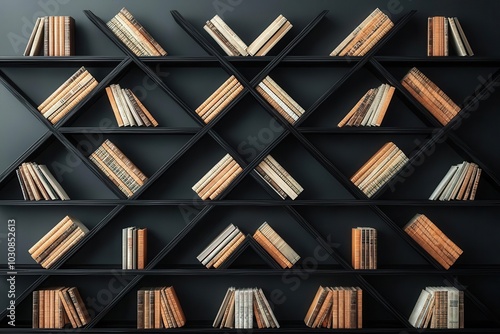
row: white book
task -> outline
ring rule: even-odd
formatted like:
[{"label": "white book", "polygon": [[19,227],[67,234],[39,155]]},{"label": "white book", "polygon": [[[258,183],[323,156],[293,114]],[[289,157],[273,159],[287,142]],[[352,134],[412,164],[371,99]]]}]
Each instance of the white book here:
[{"label": "white book", "polygon": [[205,249],[197,256],[197,258],[200,262],[214,249],[234,230],[237,228],[232,224],[231,224],[225,228]]},{"label": "white book", "polygon": [[269,314],[271,317],[274,326],[271,327],[274,327],[279,328],[280,326],[267,300],[261,288],[259,288],[259,294],[260,294],[265,307],[268,310]]},{"label": "white book", "polygon": [[363,126],[371,125],[369,122],[373,117],[379,105],[382,100],[382,98],[386,89],[385,85],[382,85],[377,88],[377,92],[374,99],[371,104],[360,125]]},{"label": "white book", "polygon": [[222,241],[219,245],[217,245],[215,249],[214,249],[203,259],[202,264],[206,266],[227,244],[237,236],[240,231],[236,226],[235,229],[224,239]]},{"label": "white book", "polygon": [[421,318],[421,315],[424,311],[425,307],[428,303],[430,301],[431,293],[425,290],[422,290],[416,303],[411,313],[409,318],[409,322],[413,327],[418,328],[419,328],[418,324],[417,319]]},{"label": "white book", "polygon": [[454,20],[451,17],[447,18],[451,32],[453,43],[458,55],[461,56],[467,56],[467,52],[464,45],[462,41],[459,33]]},{"label": "white book", "polygon": [[232,159],[231,155],[230,154],[226,154],[223,158],[206,173],[192,188],[192,190],[197,192],[201,189],[212,180],[213,177],[228,164],[229,164]]},{"label": "white book", "polygon": [[433,192],[429,198],[429,200],[437,200],[440,196],[442,192],[449,182],[451,178],[452,178],[458,167],[459,166],[455,165],[450,167],[450,168],[438,185]]},{"label": "white book", "polygon": [[242,315],[242,310],[240,307],[241,303],[240,298],[240,289],[235,289],[234,294],[235,311],[234,324],[234,328],[238,329],[241,328],[241,322],[240,318]]},{"label": "white book", "polygon": [[248,54],[246,45],[232,29],[216,14],[211,20],[214,25],[226,38],[240,53],[243,56],[247,56]]},{"label": "white book", "polygon": [[120,101],[120,104],[124,114],[128,121],[130,126],[136,126],[137,124],[131,110],[130,109],[128,104],[127,103],[127,98],[119,85],[115,85],[115,90],[116,94],[115,99],[116,100]]},{"label": "white book", "polygon": [[265,56],[282,38],[293,26],[288,20],[284,24],[276,34],[271,37],[272,40],[270,44],[264,44],[264,45],[257,53],[261,56]]},{"label": "white book", "polygon": [[453,190],[460,176],[464,163],[462,163],[457,165],[457,169],[453,176],[450,180],[440,197],[439,200],[444,201],[442,200],[448,201],[450,198],[451,193]]},{"label": "white book", "polygon": [[127,269],[128,258],[127,257],[127,228],[123,228],[125,229],[122,229],[122,269]]},{"label": "white book", "polygon": [[70,199],[66,192],[64,190],[51,173],[46,166],[47,165],[38,165],[38,166],[40,170],[44,175],[47,180],[55,191],[61,200],[68,200]]},{"label": "white book", "polygon": [[279,15],[253,42],[248,46],[247,51],[253,57],[267,41],[276,33],[287,20],[283,15]]},{"label": "white book", "polygon": [[293,200],[299,195],[282,179],[280,175],[275,172],[265,161],[264,161],[259,164],[259,165],[270,178],[281,187],[282,190]]},{"label": "white book", "polygon": [[224,313],[228,305],[231,293],[231,288],[228,288],[228,289],[218,311],[215,319],[212,326],[215,328],[219,327]]},{"label": "white book", "polygon": [[128,98],[126,89],[121,89],[121,94],[123,99],[126,103],[134,119],[136,124],[139,126],[143,126],[144,124],[141,117],[139,115],[137,111],[133,105],[131,100]]},{"label": "white book", "polygon": [[284,96],[287,101],[283,101],[288,105],[292,105],[295,109],[296,112],[299,113],[299,116],[303,114],[305,111],[296,101],[277,84],[270,76],[265,76],[267,77],[263,79],[264,84],[265,84],[269,87],[273,87],[277,90]]},{"label": "white book", "polygon": [[50,184],[41,171],[38,164],[36,163],[32,163],[33,168],[38,178],[41,182],[44,188],[47,192],[51,200],[55,200],[59,198],[56,193],[54,189],[50,186]]},{"label": "white book", "polygon": [[295,121],[299,118],[288,105],[284,102],[270,89],[262,82],[259,82],[259,87],[263,89],[280,107],[284,109],[287,114]]},{"label": "white book", "polygon": [[41,20],[42,22],[42,17],[38,17],[34,25],[34,27],[31,34],[25,49],[23,56],[29,56],[35,39],[36,34],[38,30]]},{"label": "white book", "polygon": [[133,269],[133,255],[132,251],[133,235],[133,231],[134,227],[128,227],[127,230],[127,264],[126,269]]},{"label": "white book", "polygon": [[133,125],[130,120],[126,111],[126,107],[125,103],[122,99],[121,94],[121,89],[119,85],[118,84],[114,84],[109,86],[111,89],[114,98],[118,108],[118,110],[122,119],[124,126],[129,126]]},{"label": "white book", "polygon": [[465,161],[461,164],[463,165],[458,176],[457,181],[450,195],[450,200],[455,199],[463,183],[469,167],[470,165],[470,163]]},{"label": "white book", "polygon": [[216,34],[211,30],[209,26],[205,25],[204,24],[204,29],[217,43],[224,51],[229,56],[237,56],[237,54],[234,54]]},{"label": "white book", "polygon": [[370,114],[369,118],[367,121],[366,125],[371,126],[376,126],[375,122],[379,113],[380,110],[387,96],[390,89],[390,85],[386,84],[380,85],[381,89],[380,95],[376,97],[375,102],[376,103],[372,104],[374,108],[373,109]]},{"label": "white book", "polygon": [[135,228],[133,228],[132,233],[132,269],[137,269],[137,229]]}]

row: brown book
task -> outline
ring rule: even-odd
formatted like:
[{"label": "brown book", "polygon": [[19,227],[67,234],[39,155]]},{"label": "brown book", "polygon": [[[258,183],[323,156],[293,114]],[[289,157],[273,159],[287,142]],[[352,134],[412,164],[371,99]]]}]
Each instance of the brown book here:
[{"label": "brown book", "polygon": [[137,329],[144,329],[144,291],[145,290],[141,289],[137,291]]},{"label": "brown book", "polygon": [[95,163],[98,168],[121,190],[127,197],[132,197],[133,193],[123,181],[117,176],[116,175],[98,155],[94,151],[89,157],[90,160]]},{"label": "brown book", "polygon": [[338,127],[342,127],[347,124],[348,121],[353,117],[364,102],[365,101],[369,98],[369,96],[373,93],[374,89],[369,89],[354,106],[346,115],[337,125]]},{"label": "brown book", "polygon": [[73,287],[72,287],[67,290],[69,297],[70,296],[74,306],[82,323],[82,325],[86,325],[89,321],[90,320],[90,316],[84,303],[79,293],[77,288]]},{"label": "brown book", "polygon": [[165,289],[165,290],[169,304],[172,308],[174,310],[174,314],[175,320],[178,326],[181,327],[185,325],[186,319],[178,298],[176,293],[173,287],[171,286]]},{"label": "brown book", "polygon": [[311,327],[326,297],[326,296],[329,292],[327,288],[322,286],[320,286],[317,291],[309,308],[304,319],[306,326]]},{"label": "brown book", "polygon": [[353,269],[361,269],[360,260],[361,262],[361,248],[360,250],[361,242],[361,234],[362,230],[358,228],[352,228],[352,263]]},{"label": "brown book", "polygon": [[233,168],[237,168],[238,166],[237,162],[233,159],[231,159],[220,168],[222,169],[217,170],[213,176],[210,182],[207,184],[197,192],[200,197],[205,200],[228,178],[233,170]]},{"label": "brown book", "polygon": [[76,94],[76,96],[72,97],[66,106],[51,117],[49,117],[49,121],[53,124],[55,124],[61,120],[65,116],[79,103],[97,87],[98,83],[95,79],[92,79],[83,89]]},{"label": "brown book", "polygon": [[213,119],[232,101],[237,97],[244,88],[240,83],[237,83],[237,84],[234,90],[233,88],[230,93],[217,107],[217,108],[210,112],[206,118],[203,121],[207,124]]},{"label": "brown book", "polygon": [[253,236],[253,237],[273,258],[282,268],[291,268],[293,265],[267,238],[260,230],[256,230]]},{"label": "brown book", "polygon": [[137,269],[143,269],[146,267],[147,259],[147,228],[137,229]]},{"label": "brown book", "polygon": [[201,116],[202,116],[223,96],[228,92],[230,88],[234,86],[238,82],[236,78],[232,75],[221,84],[206,100],[198,107],[194,110]]},{"label": "brown book", "polygon": [[213,258],[209,263],[207,263],[206,267],[208,268],[212,267],[217,268],[224,263],[224,262],[238,247],[244,241],[245,237],[245,236],[241,231]]},{"label": "brown book", "polygon": [[162,328],[161,313],[161,288],[155,288],[153,289],[154,297],[154,328],[157,329]]},{"label": "brown book", "polygon": [[374,168],[390,154],[394,152],[397,148],[394,143],[388,142],[381,147],[355,174],[351,177],[351,181],[356,185],[359,186]]},{"label": "brown book", "polygon": [[32,300],[32,328],[39,328],[39,291],[33,291]]},{"label": "brown book", "polygon": [[120,149],[113,144],[108,138],[102,144],[103,148],[113,156],[127,172],[131,172],[131,176],[134,177],[139,184],[143,184],[147,179],[147,177],[127,158]]},{"label": "brown book", "polygon": [[42,199],[42,195],[41,195],[33,177],[29,169],[29,163],[23,163],[20,167],[22,170],[22,172],[25,177],[27,181],[28,188],[30,189],[34,199],[35,200],[37,201]]},{"label": "brown book", "polygon": [[328,310],[331,308],[333,293],[331,289],[332,288],[326,287],[327,292],[324,300],[317,314],[317,315],[312,324],[311,327],[314,328],[320,327],[320,326],[325,318]]},{"label": "brown book", "polygon": [[56,247],[50,255],[40,262],[41,266],[45,268],[49,268],[62,256],[78,242],[83,238],[84,232],[79,229],[76,229],[60,244]]},{"label": "brown book", "polygon": [[356,288],[357,296],[356,294],[357,300],[357,317],[356,321],[357,327],[355,328],[363,328],[362,321],[362,313],[363,307],[362,298],[362,294],[363,292],[361,288],[357,287]]},{"label": "brown book", "polygon": [[476,173],[474,177],[474,181],[470,195],[469,200],[474,200],[476,194],[479,181],[482,170],[481,168],[477,168],[477,169]]},{"label": "brown book", "polygon": [[259,49],[255,55],[256,56],[265,56],[270,50],[293,26],[289,21],[286,21],[270,39]]},{"label": "brown book", "polygon": [[45,249],[43,252],[41,252],[39,256],[33,257],[37,263],[41,262],[51,254],[51,252],[65,240],[70,236],[73,231],[77,229],[76,225],[71,223],[70,225],[66,227],[66,229],[62,231],[62,235],[61,233],[57,233],[58,237],[48,242],[49,245]]}]

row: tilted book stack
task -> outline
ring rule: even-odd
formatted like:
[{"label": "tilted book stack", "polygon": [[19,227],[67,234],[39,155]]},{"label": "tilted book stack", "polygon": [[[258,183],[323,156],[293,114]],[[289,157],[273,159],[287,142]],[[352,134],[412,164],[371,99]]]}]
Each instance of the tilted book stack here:
[{"label": "tilted book stack", "polygon": [[379,87],[370,89],[357,103],[342,120],[338,123],[337,127],[350,126],[380,126],[385,115],[392,98],[395,88],[387,84],[383,84]]},{"label": "tilted book stack", "polygon": [[474,54],[467,39],[460,23],[457,17],[434,16],[428,18],[428,41],[427,56],[449,56],[449,45],[450,35],[458,56],[473,56]]},{"label": "tilted book stack", "polygon": [[107,25],[112,32],[137,56],[166,56],[167,53],[159,44],[133,16],[126,8],[122,8],[111,20],[107,22]]},{"label": "tilted book stack", "polygon": [[53,93],[44,101],[37,108],[42,114],[46,118],[53,124],[57,123],[61,119],[68,113],[82,100],[99,84],[94,77],[83,67],[82,67],[67,80]]},{"label": "tilted book stack", "polygon": [[34,162],[27,162],[21,164],[16,171],[16,173],[22,191],[23,197],[26,200],[64,200],[69,200],[70,198],[56,179],[49,170],[46,165],[40,165]]},{"label": "tilted book stack", "polygon": [[126,126],[152,126],[156,127],[158,123],[151,114],[132,91],[133,90],[122,88],[117,84],[106,87],[106,92],[119,127]]},{"label": "tilted book stack", "polygon": [[74,328],[85,326],[90,320],[90,316],[84,303],[76,287],[60,287],[56,288],[33,291],[32,327],[41,329],[46,328],[64,328],[66,324],[70,324]]},{"label": "tilted book stack", "polygon": [[293,201],[304,190],[300,184],[270,155],[269,155],[257,165],[255,169],[260,177],[283,199],[290,197]]},{"label": "tilted book stack", "polygon": [[352,265],[354,269],[377,269],[377,231],[375,228],[365,227],[357,227],[352,229]]},{"label": "tilted book stack", "polygon": [[400,171],[409,160],[407,156],[392,142],[388,142],[371,157],[351,178],[351,181],[362,191],[369,197],[371,197],[399,171]]},{"label": "tilted book stack", "polygon": [[421,72],[417,68],[413,67],[404,77],[401,82],[404,87],[409,91],[411,95],[423,105],[442,125],[446,125],[449,121],[455,117],[461,109],[458,105],[449,98],[440,88]]},{"label": "tilted book stack", "polygon": [[208,268],[212,267],[217,268],[232,254],[245,239],[245,235],[235,225],[231,224],[219,234],[197,257],[198,261],[199,261]]},{"label": "tilted book stack", "polygon": [[238,36],[217,14],[213,18],[206,22],[203,28],[217,43],[224,51],[229,56],[265,56],[277,42],[292,28],[292,24],[281,14],[248,46]]},{"label": "tilted book stack", "polygon": [[231,286],[227,291],[219,310],[213,323],[213,327],[218,328],[253,329],[253,318],[255,318],[258,328],[279,328],[280,326],[261,288],[249,288],[237,289]]},{"label": "tilted book stack", "polygon": [[394,25],[390,18],[386,15],[377,7],[373,12],[344,39],[330,54],[330,56],[364,56]]},{"label": "tilted book stack", "polygon": [[427,287],[422,290],[411,314],[409,320],[410,324],[416,328],[447,329],[453,329],[464,328],[464,292],[454,287],[443,286],[445,287]]},{"label": "tilted book stack", "polygon": [[208,123],[219,114],[221,110],[227,106],[230,102],[234,100],[243,89],[243,87],[239,81],[232,75],[212,94],[195,110],[198,115],[202,118],[205,123]]},{"label": "tilted book stack", "polygon": [[89,157],[104,174],[128,197],[131,197],[148,179],[110,140],[106,139]]},{"label": "tilted book stack", "polygon": [[75,22],[73,18],[69,16],[46,16],[44,17],[39,17],[36,21],[32,32],[24,52],[22,56],[73,56],[75,52],[74,37],[74,32]]},{"label": "tilted book stack", "polygon": [[28,250],[32,258],[44,268],[49,268],[83,238],[89,231],[79,220],[73,217],[66,216],[36,243]]},{"label": "tilted book stack", "polygon": [[254,233],[253,237],[273,258],[282,268],[291,268],[300,258],[300,256],[275,232],[267,222],[264,222]]},{"label": "tilted book stack", "polygon": [[266,78],[256,86],[256,89],[268,103],[284,117],[290,124],[294,124],[298,119],[305,111],[298,103],[294,100],[270,77],[266,75]]},{"label": "tilted book stack", "polygon": [[178,298],[173,286],[167,287],[158,287],[141,289],[137,291],[137,329],[143,329],[177,328],[184,326],[186,322],[186,319]]},{"label": "tilted book stack", "polygon": [[122,269],[144,269],[146,265],[147,259],[147,228],[128,227],[123,229],[122,230]]},{"label": "tilted book stack", "polygon": [[362,290],[358,287],[326,287],[320,286],[317,291],[315,296],[309,308],[304,320],[306,326],[313,328],[318,328],[349,329],[362,328]]},{"label": "tilted book stack", "polygon": [[474,200],[475,198],[482,170],[477,164],[464,161],[460,164],[451,166],[446,174],[429,198],[429,200],[440,200],[444,201],[455,200]]},{"label": "tilted book stack", "polygon": [[460,248],[441,231],[429,218],[422,214],[417,214],[404,226],[404,231],[411,237],[430,255],[446,269],[449,269],[463,252]]},{"label": "tilted book stack", "polygon": [[205,200],[209,198],[214,199],[240,174],[243,169],[241,167],[228,153],[222,159],[199,180],[192,188],[197,193],[199,197]]}]

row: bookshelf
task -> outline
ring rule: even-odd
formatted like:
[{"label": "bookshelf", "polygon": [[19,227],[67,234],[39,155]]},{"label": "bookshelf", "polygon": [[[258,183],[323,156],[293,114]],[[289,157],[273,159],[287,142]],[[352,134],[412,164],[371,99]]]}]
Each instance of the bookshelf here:
[{"label": "bookshelf", "polygon": [[[500,161],[488,143],[498,140],[496,104],[500,101],[495,84],[500,62],[500,50],[486,36],[495,32],[498,3],[488,0],[489,11],[479,9],[471,0],[403,2],[397,7],[383,1],[332,2],[287,0],[269,4],[259,0],[250,2],[152,1],[140,6],[131,0],[101,3],[93,0],[82,3],[55,1],[52,9],[76,18],[76,57],[20,57],[8,39],[0,42],[6,53],[0,57],[1,100],[16,114],[1,111],[2,148],[0,218],[17,220],[16,329],[8,327],[4,303],[0,332],[31,333],[31,291],[45,287],[76,285],[84,298],[89,297],[92,320],[81,332],[135,332],[136,291],[143,287],[174,285],[186,314],[187,325],[176,332],[226,332],[210,328],[227,288],[260,286],[275,306],[275,313],[282,327],[276,332],[321,332],[304,326],[303,319],[318,286],[360,286],[364,291],[363,329],[355,332],[419,332],[406,322],[422,287],[449,284],[465,287],[465,328],[454,332],[498,332],[500,307],[496,285],[500,269],[497,259]],[[266,221],[270,223],[303,257],[291,270],[276,269],[253,247],[245,247],[232,258],[227,268],[209,271],[196,261],[196,256],[227,223],[235,222],[246,235]],[[281,12],[295,25],[267,57],[226,57],[201,27],[217,10],[224,11],[224,19],[245,41],[253,39]],[[386,186],[369,199],[348,179],[383,143],[393,140],[416,168],[393,190]],[[413,65],[422,70],[471,113],[469,117],[450,122],[444,129],[400,84],[401,78]],[[32,261],[26,250],[67,213],[78,217],[91,230],[81,243],[47,271]],[[88,160],[88,155],[105,139],[112,139],[150,178],[129,200]],[[55,127],[41,117],[35,106],[82,64],[100,81],[98,87]],[[58,166],[71,201],[23,201],[13,170],[23,161],[59,162]],[[326,56],[375,6],[391,12],[396,26],[367,56],[349,59]],[[459,16],[477,57],[425,57],[426,17],[439,14]],[[427,214],[465,252],[449,270],[444,270],[401,229],[417,211]],[[135,57],[102,25],[125,5],[169,53],[165,58]],[[335,126],[366,88],[387,82],[397,89],[381,128],[339,128]],[[440,202],[426,200],[450,165],[465,160],[477,162],[484,171],[475,201]],[[117,128],[103,88],[116,82],[135,90],[160,123],[159,128]],[[215,201],[200,201],[190,187],[225,153],[230,153],[245,170]],[[251,170],[270,152],[306,189],[296,200],[282,200]],[[295,125],[288,124],[252,87],[269,73],[307,110]],[[378,270],[353,270],[350,264],[351,227],[368,225],[378,229]],[[146,270],[121,270],[121,228],[135,225],[148,228],[148,264]],[[208,125],[199,119],[193,110],[232,73],[246,89]],[[24,18],[44,9],[35,3],[5,1],[11,17],[1,24],[5,31],[22,34]],[[477,109],[467,96],[484,92]],[[5,259],[1,259],[3,277],[8,276]],[[2,280],[0,291],[6,297],[8,285]],[[491,74],[493,85],[483,88]]]}]

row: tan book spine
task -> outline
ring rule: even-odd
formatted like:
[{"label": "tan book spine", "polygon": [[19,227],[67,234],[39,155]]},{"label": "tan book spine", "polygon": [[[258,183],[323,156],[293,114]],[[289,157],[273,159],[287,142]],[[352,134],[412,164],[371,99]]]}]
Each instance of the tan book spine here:
[{"label": "tan book spine", "polygon": [[157,51],[155,47],[141,32],[134,24],[128,20],[123,13],[118,13],[115,17],[122,25],[124,29],[126,29],[136,40],[140,44],[146,49],[149,56],[161,56],[160,52]]},{"label": "tan book spine", "polygon": [[395,87],[391,86],[390,86],[385,97],[377,111],[377,113],[375,121],[375,126],[380,126],[384,118],[395,91]]},{"label": "tan book spine", "polygon": [[192,190],[198,193],[204,187],[209,183],[218,172],[233,160],[230,154],[226,154],[223,158],[216,163],[202,178],[192,187]]},{"label": "tan book spine", "polygon": [[466,190],[463,196],[462,200],[468,200],[469,198],[470,193],[472,190],[472,189],[477,171],[478,167],[479,168],[477,164],[473,163],[470,164],[473,166],[473,170],[470,178],[468,182]]},{"label": "tan book spine", "polygon": [[49,31],[49,38],[48,42],[49,46],[49,52],[48,56],[54,56],[55,54],[54,44],[55,40],[54,20],[54,16],[50,16],[48,17],[49,23],[48,27]]},{"label": "tan book spine", "polygon": [[50,319],[51,315],[50,302],[50,291],[48,290],[44,290],[44,327],[42,328],[50,328]]},{"label": "tan book spine", "polygon": [[370,194],[384,184],[387,179],[398,170],[401,165],[405,160],[406,156],[399,149],[395,149],[388,159],[382,161],[377,167],[374,171],[374,173],[369,175],[358,187],[367,194]]},{"label": "tan book spine", "polygon": [[101,146],[118,165],[125,170],[125,171],[137,184],[142,186],[144,183],[145,177],[138,176],[139,173],[137,168],[133,168],[136,166],[132,162],[125,157],[121,151],[118,152],[113,149],[114,145],[108,145],[109,141],[105,141]]},{"label": "tan book spine", "polygon": [[19,173],[22,180],[25,186],[25,188],[27,195],[27,200],[35,200],[34,193],[30,185],[28,175],[26,175],[27,171],[25,170],[23,165],[20,165],[18,168]]},{"label": "tan book spine", "polygon": [[116,14],[109,22],[118,30],[119,30],[122,35],[126,37],[121,40],[138,56],[151,56],[148,49],[138,39],[118,17]]},{"label": "tan book spine", "polygon": [[431,99],[427,97],[415,83],[408,83],[405,79],[401,83],[415,99],[423,105],[444,127],[448,123],[450,119],[444,114],[439,110],[437,106],[435,106]]},{"label": "tan book spine", "polygon": [[[70,218],[69,216],[65,216],[62,220],[57,223],[53,228],[38,241],[27,251],[31,254],[32,254],[40,248],[45,243],[46,243],[49,238],[60,229],[64,229],[64,225],[67,223]],[[42,253],[43,249],[43,247],[41,251]]]},{"label": "tan book spine", "polygon": [[150,302],[150,291],[149,289],[145,289],[144,292],[144,329],[151,329],[152,327],[150,323],[151,317]]},{"label": "tan book spine", "polygon": [[344,117],[337,125],[337,127],[342,127],[347,124],[347,123],[355,114],[361,106],[363,103],[363,101],[367,100],[369,96],[373,93],[374,89],[369,89],[354,106]]},{"label": "tan book spine", "polygon": [[364,100],[362,104],[355,114],[347,123],[348,126],[360,126],[363,120],[368,114],[378,96],[379,96],[381,89],[381,87],[376,87],[378,88],[374,88],[370,95],[368,96],[366,100]]},{"label": "tan book spine", "polygon": [[82,326],[86,325],[90,320],[90,316],[82,299],[77,288],[73,287],[69,289],[68,288],[68,293],[74,305],[78,315],[82,323]]},{"label": "tan book spine", "polygon": [[137,250],[137,269],[143,269],[146,267],[147,259],[147,228],[141,228],[143,229],[138,229],[137,241],[138,245]]},{"label": "tan book spine", "polygon": [[438,262],[446,269],[449,269],[450,265],[448,263],[432,246],[429,239],[426,235],[424,231],[418,229],[418,225],[413,224],[406,227],[405,230],[421,247]]},{"label": "tan book spine", "polygon": [[90,160],[95,163],[98,168],[128,197],[132,197],[133,193],[121,179],[117,177],[113,171],[102,161],[100,157],[99,158],[95,152],[88,156]]},{"label": "tan book spine", "polygon": [[145,55],[144,51],[130,39],[130,37],[123,31],[122,30],[121,24],[118,22],[116,18],[113,18],[105,24],[108,26],[108,27],[123,43],[127,47],[137,56],[141,56]]},{"label": "tan book spine", "polygon": [[275,260],[282,268],[290,268],[294,265],[270,242],[260,230],[258,230],[254,233],[253,237]]},{"label": "tan book spine", "polygon": [[363,304],[362,299],[363,291],[361,288],[357,287],[356,286],[357,296],[357,328],[359,329],[363,328],[363,324],[362,326],[363,320],[362,321],[363,317],[362,318],[363,311]]},{"label": "tan book spine", "polygon": [[165,328],[175,328],[175,324],[172,321],[169,315],[168,304],[167,298],[164,289],[160,289],[161,307],[161,317]]},{"label": "tan book spine", "polygon": [[57,16],[53,16],[53,40],[54,38],[53,46],[54,50],[53,51],[53,56],[60,56],[60,38],[59,17]]},{"label": "tan book spine", "polygon": [[286,169],[281,166],[273,156],[269,154],[264,159],[264,161],[266,161],[270,167],[274,169],[285,181],[289,183],[294,190],[295,191],[299,194],[304,190],[302,186],[286,171]]},{"label": "tan book spine", "polygon": [[[72,308],[71,301],[68,302],[65,295],[68,288],[64,288],[60,290],[58,290],[58,296],[66,312],[66,314],[70,322],[72,327],[75,328],[80,327],[81,324],[80,324],[76,321],[74,317]],[[76,312],[76,311],[77,310],[73,311]]]},{"label": "tan book spine", "polygon": [[161,313],[161,288],[155,288],[153,294],[154,292],[154,310],[155,308],[154,317],[154,329],[158,329],[162,328]]},{"label": "tan book spine", "polygon": [[80,81],[83,76],[87,71],[83,66],[77,70],[73,75],[64,82],[47,98],[36,108],[43,113],[50,108],[50,106],[60,100],[62,96],[64,96],[65,92],[69,90],[68,86],[74,85],[76,80],[76,82]]},{"label": "tan book spine", "polygon": [[55,124],[60,120],[68,113],[79,103],[98,85],[98,82],[94,79],[93,79],[85,86],[83,90],[77,93],[75,97],[71,99],[71,100],[62,110],[57,112],[57,114],[53,118],[49,117],[49,122],[50,120],[52,124]]},{"label": "tan book spine", "polygon": [[[218,260],[222,258],[226,253],[227,252],[231,250],[231,252],[237,248],[232,248],[232,246],[236,244],[242,236],[244,239],[244,235],[240,230],[232,239],[232,240],[223,247],[206,265],[207,269],[215,265],[214,264],[218,262]],[[230,255],[229,253],[228,256]]]},{"label": "tan book spine", "polygon": [[75,224],[70,224],[60,235],[58,230],[58,237],[49,244],[47,243],[48,245],[43,252],[39,254],[39,256],[32,258],[38,263],[39,263],[49,256],[53,250],[69,236],[77,227]]},{"label": "tan book spine", "polygon": [[219,31],[211,21],[206,21],[206,23],[203,28],[217,43],[224,51],[229,56],[236,56],[240,55],[239,51],[235,48],[233,44],[229,42],[225,36]]},{"label": "tan book spine", "polygon": [[396,148],[395,144],[391,142],[388,142],[381,147],[366,163],[362,165],[360,169],[351,177],[351,181],[356,185],[362,182],[368,173],[377,165],[378,161],[384,159],[390,152]]},{"label": "tan book spine", "polygon": [[185,325],[186,319],[179,300],[177,295],[173,287],[171,286],[167,288],[166,289],[167,299],[169,300],[169,304],[171,305],[173,310],[175,311],[174,315],[177,323],[179,327],[181,327]]},{"label": "tan book spine", "polygon": [[288,20],[284,16],[280,14],[277,18],[272,21],[252,43],[248,46],[247,51],[250,56],[254,56],[257,52],[265,43],[271,39],[284,24]]},{"label": "tan book spine", "polygon": [[223,181],[229,177],[231,171],[238,166],[237,162],[233,159],[229,159],[224,165],[222,165],[220,169],[216,171],[210,181],[202,188],[198,191],[198,195],[203,199],[208,198],[217,188]]},{"label": "tan book spine", "polygon": [[289,21],[288,21],[283,24],[283,25],[267,42],[263,45],[255,55],[256,56],[265,56],[283,37],[293,26]]},{"label": "tan book spine", "polygon": [[304,319],[304,322],[306,326],[311,327],[313,322],[316,317],[318,311],[321,306],[322,302],[324,299],[327,292],[326,288],[320,285],[312,301]]},{"label": "tan book spine", "polygon": [[[206,108],[199,114],[202,119],[205,120],[214,113],[216,116],[223,107],[219,107],[222,105],[226,106],[230,102],[233,100],[236,95],[233,94],[237,89],[241,87],[240,92],[243,86],[237,81],[235,81],[227,86],[221,91],[219,93],[214,100],[210,101]],[[213,116],[209,119],[211,119],[215,116]]]},{"label": "tan book spine", "polygon": [[255,168],[255,169],[260,176],[264,179],[273,190],[275,190],[282,199],[286,199],[287,195],[275,181],[266,173],[263,170],[258,164]]},{"label": "tan book spine", "polygon": [[141,186],[140,184],[136,182],[132,176],[121,166],[118,163],[105,149],[101,146],[94,152],[101,161],[106,165],[116,178],[120,179],[123,184],[133,193],[137,191]]},{"label": "tan book spine", "polygon": [[127,166],[126,170],[130,170],[142,181],[146,181],[148,178],[125,156],[122,151],[115,146],[110,140],[104,140],[103,144],[104,149],[106,145],[109,149],[106,149],[106,151],[110,152],[115,159],[117,159],[122,162]]},{"label": "tan book spine", "polygon": [[433,229],[431,225],[427,224],[424,218],[421,216],[418,221],[419,226],[418,227],[422,230],[426,231],[425,233],[428,235],[433,247],[442,257],[446,259],[447,262],[451,267],[457,259],[459,255],[454,252],[453,248],[446,244],[446,237],[441,231],[437,229]]},{"label": "tan book spine", "polygon": [[299,117],[306,111],[287,93],[270,77],[268,75],[263,81],[264,85],[270,89],[280,100],[284,103]]},{"label": "tan book spine", "polygon": [[280,175],[264,160],[258,165],[258,166],[262,168],[265,173],[278,184],[283,191],[293,200],[298,196],[298,194]]},{"label": "tan book spine", "polygon": [[353,52],[352,56],[363,56],[374,46],[394,27],[394,24],[388,17],[375,32],[355,51]]},{"label": "tan book spine", "polygon": [[369,36],[382,24],[385,19],[385,15],[381,12],[379,12],[367,23],[345,47],[339,54],[339,56],[345,56],[352,55],[352,51],[353,52],[359,48],[359,45],[362,45],[367,37]]},{"label": "tan book spine", "polygon": [[233,90],[231,91],[230,95],[226,97],[218,107],[212,111],[210,111],[210,113],[204,120],[207,125],[213,118],[214,118],[232,101],[237,97],[244,88],[241,84],[238,83],[237,87]]},{"label": "tan book spine", "polygon": [[79,241],[84,237],[84,232],[78,229],[77,229],[64,241],[51,253],[52,254],[40,263],[45,268],[49,268],[63,255],[72,247]]},{"label": "tan book spine", "polygon": [[144,113],[147,118],[153,127],[155,127],[159,125],[159,124],[149,111],[137,97],[130,89],[126,89],[133,98],[135,102],[143,113]]},{"label": "tan book spine", "polygon": [[49,200],[51,199],[48,193],[34,169],[33,163],[27,163],[26,166],[37,188],[39,192],[42,196],[44,200]]},{"label": "tan book spine", "polygon": [[212,200],[214,199],[221,194],[232,181],[240,174],[243,169],[238,165],[238,168],[234,171],[232,173],[226,180],[226,181],[219,186],[215,191],[215,192],[210,195],[210,199]]},{"label": "tan book spine", "polygon": [[216,258],[214,263],[212,264],[214,268],[219,268],[224,262],[241,244],[245,239],[244,233],[240,232],[239,233],[228,245],[227,245],[221,251]]},{"label": "tan book spine", "polygon": [[479,181],[482,170],[481,168],[478,168],[476,172],[476,174],[474,178],[474,182],[469,199],[470,200],[474,200],[476,194]]},{"label": "tan book spine", "polygon": [[205,112],[207,110],[218,100],[226,93],[222,92],[227,92],[226,88],[231,87],[236,84],[237,80],[234,76],[235,75],[232,75],[227,79],[198,107],[195,110],[201,117]]},{"label": "tan book spine", "polygon": [[35,201],[36,200],[37,201],[42,199],[42,197],[39,191],[34,179],[30,172],[29,167],[29,163],[23,163],[20,167],[28,182],[29,189],[30,189],[33,195]]},{"label": "tan book spine", "polygon": [[474,170],[474,165],[471,163],[469,163],[465,176],[461,185],[455,198],[453,199],[462,200],[464,196],[464,195],[470,180],[471,180],[471,177]]},{"label": "tan book spine", "polygon": [[429,218],[422,214],[419,218],[423,221],[424,225],[428,226],[439,235],[441,236],[441,237],[448,246],[454,251],[457,256],[457,257],[464,253],[462,249],[461,249],[438,228],[437,225],[432,222]]},{"label": "tan book spine", "polygon": [[51,289],[47,292],[49,292],[49,324],[48,328],[56,328],[55,323],[56,316],[55,301],[55,290],[53,289]]},{"label": "tan book spine", "polygon": [[295,123],[295,119],[273,99],[262,87],[258,86],[255,87],[255,88],[271,106],[277,111],[291,124]]},{"label": "tan book spine", "polygon": [[123,127],[124,126],[122,118],[118,109],[118,107],[114,98],[114,96],[110,87],[109,86],[105,88],[105,90],[107,95],[111,106],[118,125],[119,127]]},{"label": "tan book spine", "polygon": [[352,236],[351,234],[352,242],[352,263],[353,269],[360,269],[360,254],[361,234],[361,229],[357,228],[352,228]]}]

